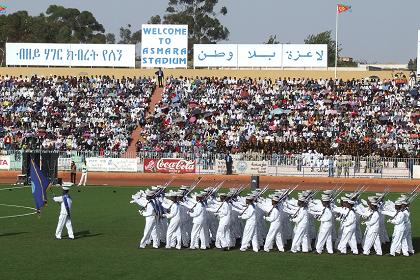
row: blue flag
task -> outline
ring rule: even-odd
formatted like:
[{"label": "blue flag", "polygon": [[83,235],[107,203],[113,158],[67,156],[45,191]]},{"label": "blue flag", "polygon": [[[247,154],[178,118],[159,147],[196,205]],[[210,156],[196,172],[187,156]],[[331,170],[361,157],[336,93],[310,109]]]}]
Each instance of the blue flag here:
[{"label": "blue flag", "polygon": [[32,189],[32,193],[34,197],[36,208],[38,210],[40,210],[47,202],[47,192],[50,186],[50,184],[48,180],[37,165],[35,163],[32,159],[30,165],[30,173]]}]

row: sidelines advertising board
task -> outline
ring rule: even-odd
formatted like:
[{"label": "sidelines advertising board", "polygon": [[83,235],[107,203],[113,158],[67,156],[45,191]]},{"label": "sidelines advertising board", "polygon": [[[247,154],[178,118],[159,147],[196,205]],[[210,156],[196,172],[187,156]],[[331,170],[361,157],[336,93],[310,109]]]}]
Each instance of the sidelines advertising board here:
[{"label": "sidelines advertising board", "polygon": [[234,44],[194,44],[194,67],[237,67],[238,63],[238,45]]},{"label": "sidelines advertising board", "polygon": [[418,30],[418,45],[417,60],[417,75],[420,75],[420,30]]},{"label": "sidelines advertising board", "polygon": [[[267,161],[249,161],[237,160],[233,160],[233,166],[232,168],[233,174],[237,174],[258,175],[268,175],[268,170],[269,162]],[[226,174],[226,164],[224,160],[216,160],[216,164],[215,166],[216,170],[216,174]]]},{"label": "sidelines advertising board", "polygon": [[194,67],[265,67],[269,68],[294,67],[318,67],[323,68],[327,67],[327,45],[305,44],[194,44]]},{"label": "sidelines advertising board", "polygon": [[35,66],[65,66],[108,67],[135,67],[135,45],[121,44],[69,44],[47,43],[6,43],[6,65]]},{"label": "sidelines advertising board", "polygon": [[144,159],[144,172],[147,173],[196,173],[196,160],[190,160],[175,158],[162,158],[160,159]]},{"label": "sidelines advertising board", "polygon": [[283,67],[328,67],[328,54],[327,45],[307,44],[283,44]]},{"label": "sidelines advertising board", "polygon": [[107,158],[94,157],[90,158],[86,158],[86,163],[88,171],[112,172],[137,172],[137,158]]},{"label": "sidelines advertising board", "polygon": [[71,169],[71,165],[72,159],[70,158],[60,158],[59,156],[58,161],[58,170],[63,171],[70,171]]},{"label": "sidelines advertising board", "polygon": [[10,170],[11,164],[10,160],[10,156],[0,156],[0,170]]},{"label": "sidelines advertising board", "polygon": [[141,56],[141,67],[146,68],[154,68],[158,67],[167,68],[187,68],[188,40],[188,25],[176,25],[142,24],[142,31]]}]

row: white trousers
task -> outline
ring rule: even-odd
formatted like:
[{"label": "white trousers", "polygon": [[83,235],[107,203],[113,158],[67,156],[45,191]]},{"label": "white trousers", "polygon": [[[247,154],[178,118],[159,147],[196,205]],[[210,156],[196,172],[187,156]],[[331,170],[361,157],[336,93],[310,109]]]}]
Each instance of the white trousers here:
[{"label": "white trousers", "polygon": [[166,240],[166,248],[176,247],[177,249],[181,249],[181,225],[180,227],[181,222],[179,221],[171,220],[167,229]]},{"label": "white trousers", "polygon": [[324,248],[325,245],[327,250],[327,251],[330,255],[331,254],[333,253],[332,234],[332,227],[326,228],[324,228],[320,227],[320,228],[317,239],[316,246],[316,251],[320,254],[321,254]]},{"label": "white trousers", "polygon": [[353,230],[343,229],[342,235],[337,249],[342,253],[345,254],[347,253],[347,245],[349,245],[353,253],[354,254],[358,254],[358,251],[356,238],[356,234],[355,230]]},{"label": "white trousers", "polygon": [[291,248],[291,252],[295,253],[299,251],[305,252],[309,252],[310,248],[310,243],[309,245],[310,240],[308,234],[308,226],[303,226],[299,227],[296,227],[296,228],[293,239]]},{"label": "white trousers", "polygon": [[221,248],[227,248],[231,247],[231,242],[230,225],[226,223],[222,222],[220,222],[216,233],[216,247]]},{"label": "white trousers", "polygon": [[206,249],[206,242],[204,234],[203,225],[201,224],[193,224],[193,226],[191,232],[190,248],[193,249],[198,249],[200,241],[201,241],[201,249]]},{"label": "white trousers", "polygon": [[408,256],[408,246],[407,241],[406,234],[405,230],[395,230],[394,228],[394,233],[393,233],[390,251],[390,255],[395,256],[396,251],[400,249],[398,248],[401,248],[403,255]]},{"label": "white trousers", "polygon": [[83,183],[83,186],[86,186],[87,177],[87,173],[82,173],[78,186],[81,186]]},{"label": "white trousers", "polygon": [[154,249],[159,247],[159,241],[156,224],[156,220],[155,218],[151,219],[146,218],[144,233],[139,246],[141,248],[145,248],[151,238],[153,241],[153,245]]},{"label": "white trousers", "polygon": [[269,231],[268,231],[264,246],[264,250],[267,251],[273,248],[275,242],[279,251],[284,252],[283,236],[282,235],[281,227],[279,223],[271,223],[270,226]]},{"label": "white trousers", "polygon": [[64,225],[66,226],[69,238],[74,239],[74,237],[71,220],[66,214],[64,215],[60,214],[55,235],[57,237],[55,238],[61,239],[61,236]]},{"label": "white trousers", "polygon": [[365,233],[363,245],[363,254],[368,255],[370,254],[370,251],[373,246],[377,255],[382,255],[382,252],[380,234],[377,232],[368,232],[366,233]]}]

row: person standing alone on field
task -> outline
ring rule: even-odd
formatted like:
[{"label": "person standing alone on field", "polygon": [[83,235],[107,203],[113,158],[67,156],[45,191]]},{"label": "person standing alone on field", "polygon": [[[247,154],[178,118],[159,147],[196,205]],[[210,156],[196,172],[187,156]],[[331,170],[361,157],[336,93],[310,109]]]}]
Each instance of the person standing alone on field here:
[{"label": "person standing alone on field", "polygon": [[158,87],[163,87],[163,84],[164,74],[161,68],[159,68],[159,70],[155,72],[155,75],[157,75],[158,81]]},{"label": "person standing alone on field", "polygon": [[82,173],[78,186],[81,186],[83,183],[83,186],[86,186],[87,176],[87,172],[88,172],[86,164],[86,160],[85,160],[82,166]]},{"label": "person standing alone on field", "polygon": [[72,229],[71,216],[71,212],[72,200],[70,196],[69,195],[69,188],[67,187],[63,187],[63,195],[61,196],[55,197],[52,199],[56,202],[60,203],[61,205],[60,213],[58,223],[55,235],[56,239],[61,239],[61,236],[64,225],[66,226],[68,233],[68,235],[70,239],[74,239],[73,228]]},{"label": "person standing alone on field", "polygon": [[72,161],[71,166],[71,183],[76,184],[76,172],[77,168],[75,163],[76,162]]},{"label": "person standing alone on field", "polygon": [[228,153],[230,152],[228,152],[225,157],[226,167],[226,173],[227,175],[231,175],[232,173],[232,165],[233,167],[232,156]]}]

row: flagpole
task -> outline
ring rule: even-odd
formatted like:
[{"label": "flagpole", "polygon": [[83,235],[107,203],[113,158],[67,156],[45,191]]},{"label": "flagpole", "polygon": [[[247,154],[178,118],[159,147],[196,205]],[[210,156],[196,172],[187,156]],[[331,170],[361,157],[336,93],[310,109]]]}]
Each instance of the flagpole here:
[{"label": "flagpole", "polygon": [[336,9],[336,25],[335,40],[336,44],[335,55],[335,69],[334,67],[335,81],[337,78],[337,68],[338,52],[338,17],[339,13],[338,10],[338,6]]}]

